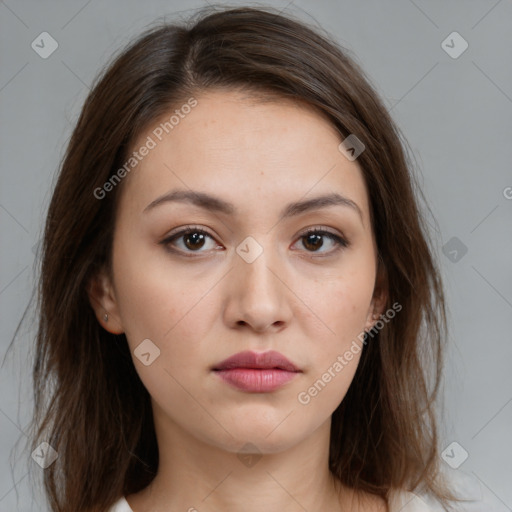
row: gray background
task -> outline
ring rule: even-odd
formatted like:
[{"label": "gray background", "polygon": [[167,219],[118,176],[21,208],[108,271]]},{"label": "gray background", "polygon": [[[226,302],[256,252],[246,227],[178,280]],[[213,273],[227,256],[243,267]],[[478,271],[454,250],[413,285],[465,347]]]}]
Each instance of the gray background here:
[{"label": "gray background", "polygon": [[[512,179],[512,4],[509,0],[451,1],[402,0],[378,1],[295,0],[267,3],[334,33],[340,44],[353,51],[375,85],[410,144],[419,165],[420,181],[439,228],[432,231],[449,299],[451,333],[444,392],[447,413],[443,419],[443,448],[456,440],[457,444],[449,457],[457,462],[466,450],[470,456],[455,472],[469,475],[488,498],[487,510],[512,511],[512,382],[511,361],[512,275],[511,271]],[[54,2],[0,0],[1,65],[0,70],[0,180],[0,302],[2,359],[32,292],[35,274],[35,248],[40,237],[56,171],[90,83],[111,55],[157,18],[178,19],[205,5],[204,1],[85,1]],[[0,373],[0,511],[42,510],[41,496],[30,490],[27,470],[35,462],[22,449],[31,406],[29,351],[34,329],[24,328]],[[44,60],[31,47],[31,43],[46,30],[60,45],[51,56]],[[457,59],[447,54],[441,43],[456,30],[470,45]],[[12,452],[19,438],[21,447]],[[450,45],[460,49],[459,40]]]}]

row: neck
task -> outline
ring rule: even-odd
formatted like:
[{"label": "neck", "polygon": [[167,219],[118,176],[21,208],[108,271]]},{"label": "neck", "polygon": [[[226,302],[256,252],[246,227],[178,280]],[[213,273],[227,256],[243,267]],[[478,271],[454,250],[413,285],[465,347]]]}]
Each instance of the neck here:
[{"label": "neck", "polygon": [[[247,512],[282,510],[300,512],[358,510],[353,501],[356,493],[342,485],[328,469],[330,421],[324,423],[305,440],[284,450],[263,453],[254,450],[252,454],[242,454],[196,438],[168,418],[158,417],[159,411],[155,409],[155,425],[159,448],[159,463],[158,472],[151,484],[139,493],[126,497],[134,512],[180,510],[196,512],[243,510]],[[265,449],[270,451],[270,442]]]}]

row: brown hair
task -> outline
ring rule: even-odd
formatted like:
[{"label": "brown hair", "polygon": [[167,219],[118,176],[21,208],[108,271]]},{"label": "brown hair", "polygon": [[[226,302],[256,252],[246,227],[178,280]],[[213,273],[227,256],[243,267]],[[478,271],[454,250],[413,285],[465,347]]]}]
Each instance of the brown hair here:
[{"label": "brown hair", "polygon": [[147,486],[157,473],[158,455],[150,398],[133,365],[125,335],[112,335],[99,325],[86,292],[87,282],[103,265],[110,269],[114,221],[122,183],[100,200],[93,195],[124,163],[135,139],[151,123],[189,97],[209,88],[235,88],[305,102],[327,117],[343,138],[355,133],[367,148],[358,158],[369,195],[371,215],[379,257],[386,270],[390,304],[399,303],[403,310],[365,345],[352,385],[332,417],[329,465],[332,473],[348,486],[386,497],[391,488],[427,491],[447,506],[453,497],[440,481],[437,433],[434,402],[438,394],[441,375],[443,342],[446,338],[446,309],[440,276],[428,243],[426,224],[416,202],[421,191],[415,184],[404,140],[367,77],[346,50],[340,48],[331,36],[269,9],[238,8],[202,11],[185,26],[167,24],[153,28],[131,43],[99,77],[86,100],[68,146],[50,204],[44,234],[38,297],[39,326],[33,371],[35,407],[31,450],[45,440],[58,452],[58,459],[44,471],[44,486],[53,512],[105,511],[122,495],[132,494]]}]

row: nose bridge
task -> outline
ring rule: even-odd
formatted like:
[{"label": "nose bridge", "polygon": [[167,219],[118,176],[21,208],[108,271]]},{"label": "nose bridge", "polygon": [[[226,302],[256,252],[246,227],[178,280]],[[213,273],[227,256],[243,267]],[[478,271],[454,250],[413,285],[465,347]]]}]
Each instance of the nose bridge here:
[{"label": "nose bridge", "polygon": [[258,242],[254,237],[247,237],[236,249],[237,254],[233,278],[234,282],[231,296],[237,317],[236,321],[242,320],[258,329],[286,319],[286,296],[286,288],[281,281],[285,281],[284,276],[278,279],[279,274],[283,272],[284,265],[280,264],[279,256],[275,247],[272,247],[271,241],[272,237],[260,237]]},{"label": "nose bridge", "polygon": [[237,248],[237,253],[240,260],[236,263],[237,269],[237,277],[240,281],[241,286],[247,288],[248,291],[257,293],[272,294],[276,292],[276,281],[279,282],[273,273],[279,272],[279,266],[275,248],[271,247],[271,237],[267,237],[263,242],[263,237],[259,237],[260,243],[254,237],[247,237]]}]

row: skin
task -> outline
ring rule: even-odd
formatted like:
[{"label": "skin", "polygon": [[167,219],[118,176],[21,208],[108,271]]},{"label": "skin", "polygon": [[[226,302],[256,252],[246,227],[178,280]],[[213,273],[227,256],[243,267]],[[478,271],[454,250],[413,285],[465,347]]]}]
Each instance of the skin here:
[{"label": "skin", "polygon": [[[252,511],[388,510],[384,500],[344,488],[327,470],[331,416],[346,394],[358,364],[360,352],[305,406],[296,398],[326,372],[363,330],[369,330],[384,310],[386,295],[383,275],[378,267],[375,240],[370,223],[369,201],[361,168],[337,150],[342,137],[326,119],[308,107],[282,100],[262,102],[233,91],[216,90],[195,95],[198,105],[145,156],[124,182],[114,233],[112,279],[100,272],[87,289],[99,321],[107,331],[126,334],[136,370],[151,396],[160,458],[158,474],[149,487],[126,498],[134,512],[239,510]],[[303,371],[281,388],[270,393],[245,393],[221,381],[211,366],[244,349],[262,352],[273,349],[282,353]],[[237,214],[228,215],[205,210],[188,203],[168,202],[142,212],[152,201],[175,188],[206,192],[234,204]],[[359,206],[362,216],[350,207],[335,205],[278,221],[285,204],[333,192],[345,195]],[[175,254],[158,243],[187,224],[201,227],[211,235],[198,245],[184,235],[174,241]],[[350,246],[336,251],[336,243],[324,235],[321,247],[311,246],[302,235],[306,228],[323,228],[350,241]],[[240,257],[235,248],[249,235],[264,249],[261,255],[250,264]],[[160,355],[146,367],[133,352],[147,338],[160,349]],[[237,456],[246,443],[256,446],[257,462],[248,466]],[[159,120],[133,145],[140,148]]]}]

